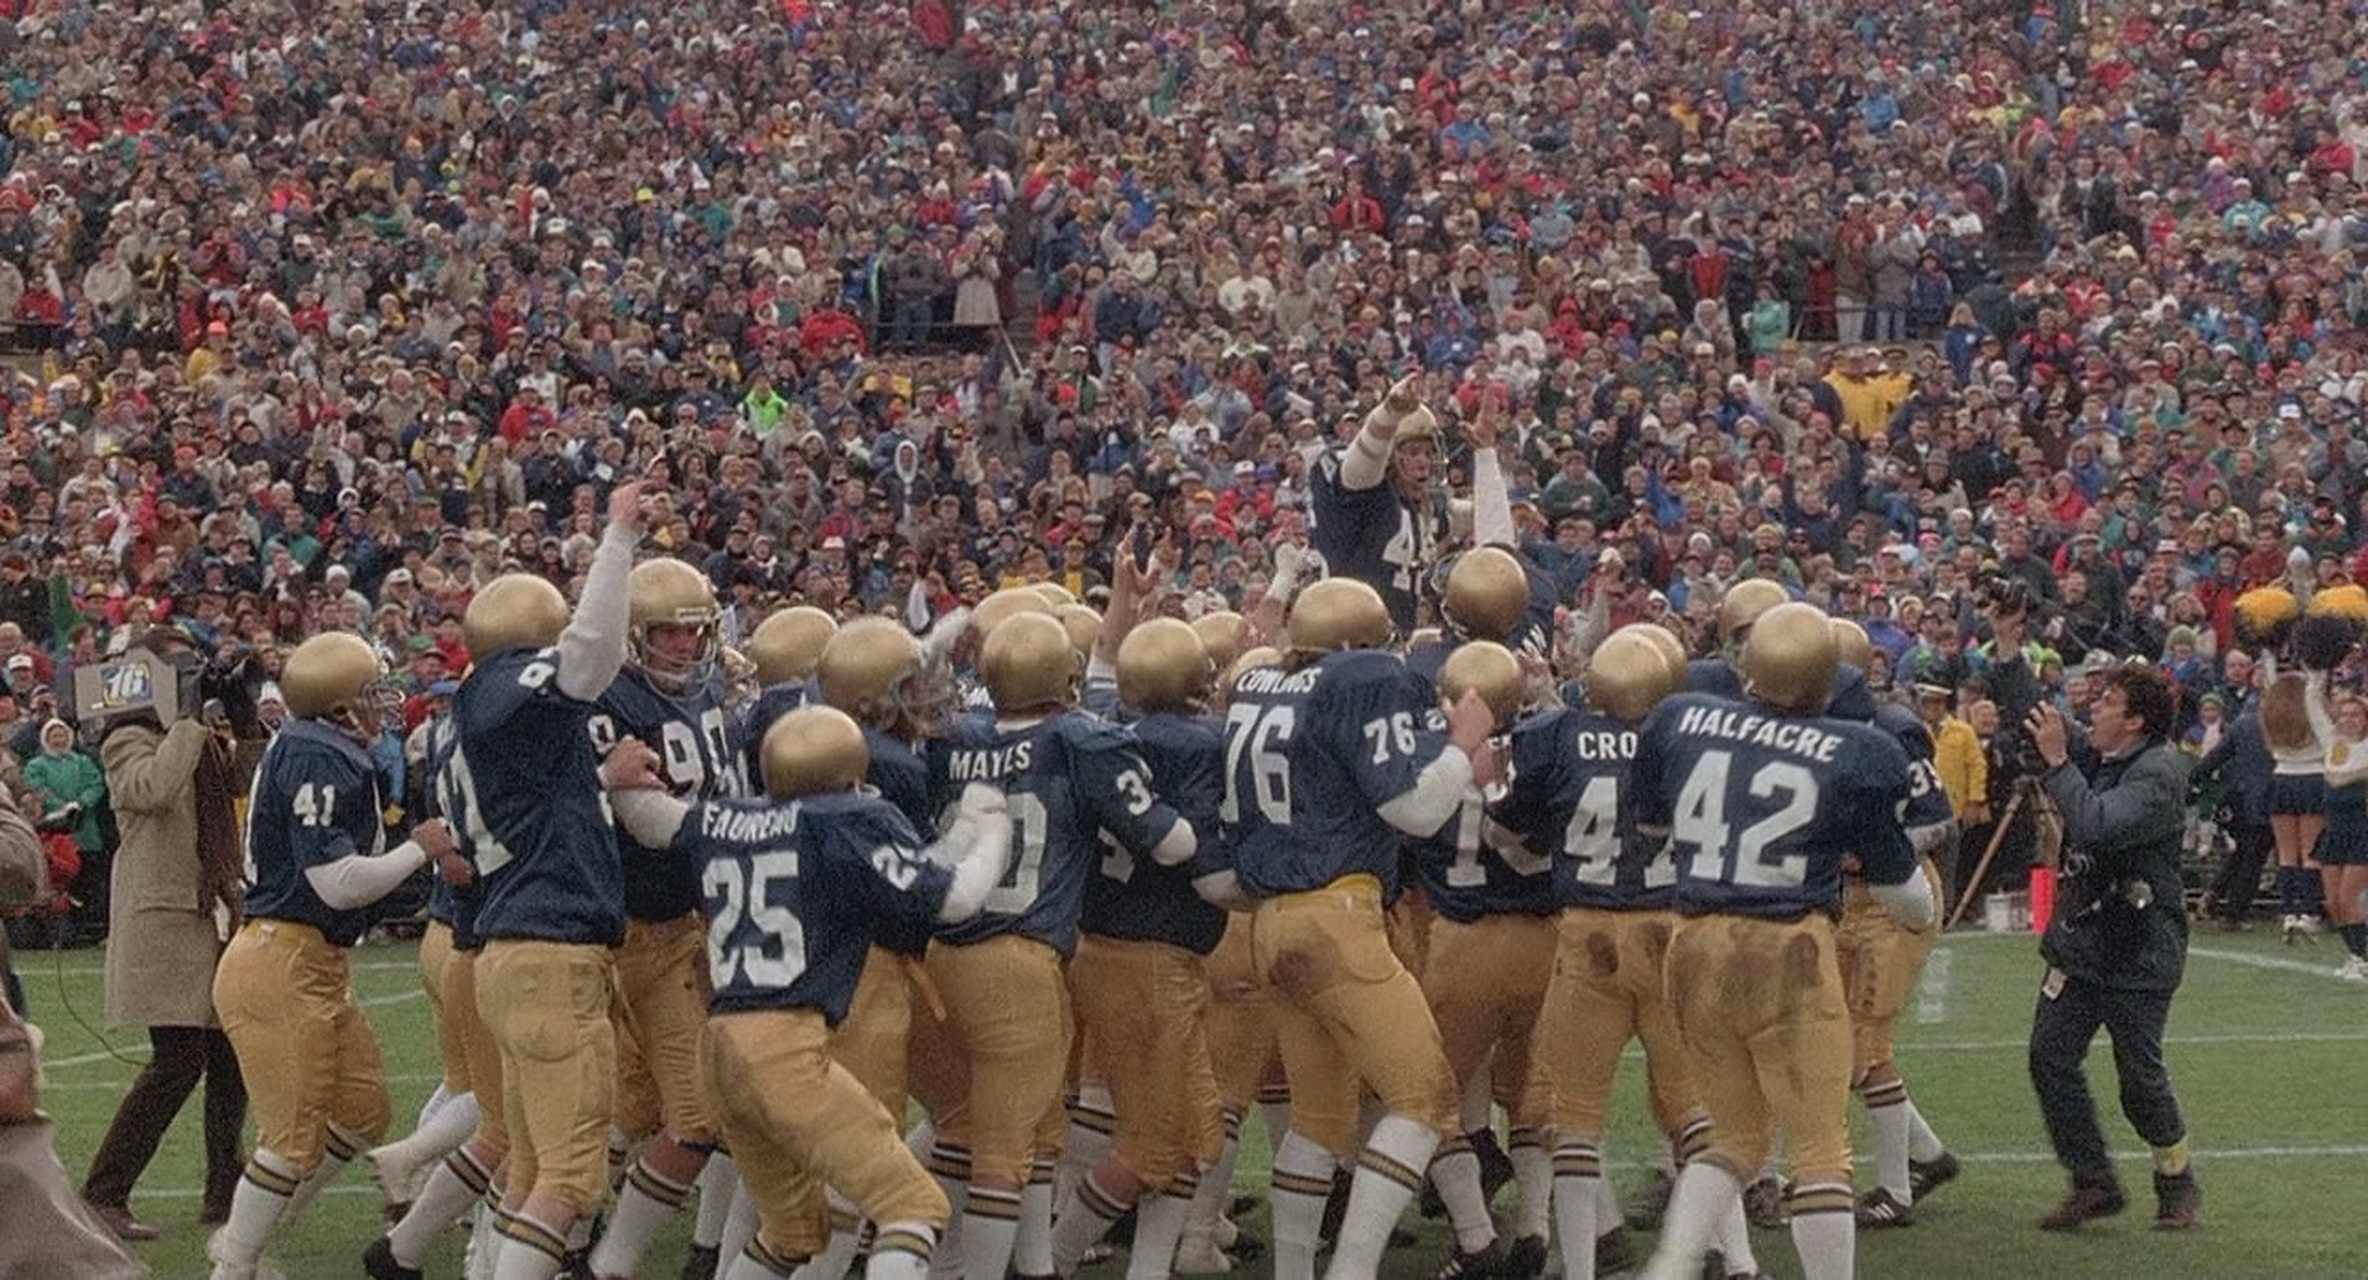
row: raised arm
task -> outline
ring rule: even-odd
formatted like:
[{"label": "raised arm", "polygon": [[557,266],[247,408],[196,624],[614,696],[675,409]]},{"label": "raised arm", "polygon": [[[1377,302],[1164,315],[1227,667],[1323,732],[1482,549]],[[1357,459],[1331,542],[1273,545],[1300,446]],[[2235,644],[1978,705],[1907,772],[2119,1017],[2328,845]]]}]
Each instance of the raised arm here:
[{"label": "raised arm", "polygon": [[589,570],[584,593],[558,643],[559,657],[558,686],[567,696],[586,703],[596,699],[616,678],[625,661],[630,615],[628,580],[643,523],[641,504],[643,485],[637,482],[622,485],[611,494],[608,524]]}]

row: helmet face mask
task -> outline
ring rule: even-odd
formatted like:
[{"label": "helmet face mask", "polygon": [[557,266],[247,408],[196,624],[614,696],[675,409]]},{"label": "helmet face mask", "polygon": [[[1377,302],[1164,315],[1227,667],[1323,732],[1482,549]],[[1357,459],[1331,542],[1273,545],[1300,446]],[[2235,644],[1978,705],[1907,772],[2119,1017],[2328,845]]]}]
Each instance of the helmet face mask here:
[{"label": "helmet face mask", "polygon": [[636,664],[659,686],[677,692],[703,683],[717,668],[721,651],[720,640],[712,620],[692,620],[680,622],[654,622],[636,629],[632,653]]}]

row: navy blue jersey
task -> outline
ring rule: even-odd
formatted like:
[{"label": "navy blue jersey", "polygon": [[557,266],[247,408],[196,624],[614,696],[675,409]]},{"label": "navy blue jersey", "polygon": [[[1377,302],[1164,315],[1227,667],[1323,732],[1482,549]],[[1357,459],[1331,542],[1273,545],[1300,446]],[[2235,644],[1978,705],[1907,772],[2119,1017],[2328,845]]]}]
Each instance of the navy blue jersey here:
[{"label": "navy blue jersey", "polygon": [[1910,786],[1907,755],[1890,736],[1870,726],[1826,717],[1789,715],[1699,694],[1682,694],[1662,702],[1641,726],[1627,802],[1641,834],[1667,833],[1678,865],[1675,905],[1681,910],[1782,918],[1840,909],[1842,858],[1854,853],[1871,883],[1903,883],[1919,866],[1898,819]]},{"label": "navy blue jersey", "polygon": [[1742,679],[1737,669],[1723,658],[1705,658],[1688,661],[1685,691],[1737,700],[1745,698]]},{"label": "navy blue jersey", "polygon": [[559,651],[511,649],[476,662],[456,692],[451,710],[457,738],[445,765],[450,813],[461,814],[456,833],[475,868],[480,897],[476,932],[485,939],[520,938],[575,944],[617,945],[623,938],[625,906],[617,837],[589,728],[598,707],[567,695],[557,684]]},{"label": "navy blue jersey", "polygon": [[338,911],[321,902],[305,872],[352,855],[371,856],[384,851],[384,832],[377,772],[369,754],[337,729],[311,720],[291,720],[272,738],[257,768],[248,798],[245,914],[250,918],[284,920],[316,927],[334,945],[352,946],[368,919],[366,911]]},{"label": "navy blue jersey", "polygon": [[[623,738],[638,738],[658,754],[661,775],[673,795],[687,800],[746,796],[748,789],[741,756],[733,750],[720,683],[710,680],[673,693],[660,689],[641,668],[627,666],[599,698],[599,712],[587,725],[594,747],[602,759]],[[700,894],[696,869],[687,858],[641,848],[627,833],[619,833],[628,917],[653,922],[672,920],[699,909]]]},{"label": "navy blue jersey", "polygon": [[1554,905],[1606,909],[1654,909],[1669,906],[1677,874],[1666,840],[1639,836],[1624,808],[1622,794],[1637,745],[1637,726],[1590,710],[1574,708],[1543,713],[1521,722],[1514,728],[1506,795],[1490,809],[1494,825],[1516,837],[1532,859],[1551,859]]},{"label": "navy blue jersey", "polygon": [[1836,718],[1870,724],[1876,719],[1878,708],[1873,689],[1866,683],[1864,671],[1847,662],[1839,664],[1834,689],[1828,703],[1826,714]]},{"label": "navy blue jersey", "polygon": [[876,933],[884,928],[908,933],[935,920],[952,883],[952,872],[921,857],[919,836],[892,805],[857,791],[813,796],[790,802],[716,798],[692,804],[668,852],[696,866],[707,918],[713,1013],[796,1008],[818,1009],[832,1027],[844,1019]]},{"label": "navy blue jersey", "polygon": [[1416,588],[1449,535],[1446,501],[1438,494],[1427,494],[1419,506],[1410,507],[1400,499],[1395,483],[1386,478],[1370,489],[1350,490],[1342,482],[1340,473],[1346,447],[1326,451],[1317,460],[1311,483],[1310,545],[1324,557],[1330,575],[1363,581],[1380,592],[1401,635],[1416,628]]},{"label": "navy blue jersey", "polygon": [[1161,866],[1106,835],[1098,872],[1087,883],[1081,923],[1085,932],[1112,938],[1167,943],[1204,955],[1214,950],[1225,929],[1224,911],[1202,900],[1192,886],[1197,877],[1225,870],[1218,815],[1223,793],[1224,726],[1212,718],[1162,713],[1143,718],[1130,726],[1150,775],[1152,792],[1193,827],[1199,841],[1194,857],[1179,866]]},{"label": "navy blue jersey", "polygon": [[[937,810],[933,808],[927,762],[907,743],[869,724],[861,727],[869,752],[866,787],[901,813],[924,845],[938,838]],[[879,945],[916,956],[923,954],[933,934],[935,923],[934,919],[908,924],[882,920],[878,934]]]},{"label": "navy blue jersey", "polygon": [[1426,640],[1408,647],[1404,656],[1405,667],[1410,675],[1419,680],[1435,702],[1437,698],[1438,679],[1445,662],[1457,646],[1456,642],[1443,638]]},{"label": "navy blue jersey", "polygon": [[1151,774],[1130,732],[1080,711],[1068,711],[1007,730],[986,717],[965,715],[951,737],[932,743],[930,758],[932,792],[941,815],[954,806],[967,783],[984,783],[1004,790],[1014,828],[1012,863],[976,918],[939,930],[940,940],[961,945],[1011,933],[1044,942],[1067,956],[1075,949],[1085,888],[1103,856],[1105,832],[1132,855],[1145,856],[1171,832],[1179,815],[1151,792]]},{"label": "navy blue jersey", "polygon": [[[458,784],[458,776],[450,766],[458,741],[458,733],[449,709],[432,720],[426,760],[429,805],[435,816],[445,819],[451,835],[463,856],[475,862],[470,841],[471,822],[466,798]],[[483,944],[476,924],[482,890],[476,882],[461,886],[452,885],[441,874],[432,877],[431,916],[444,921],[452,930],[454,949],[473,952]]]},{"label": "navy blue jersey", "polygon": [[1246,891],[1257,898],[1313,890],[1350,874],[1373,874],[1389,895],[1396,893],[1401,835],[1376,810],[1412,791],[1422,770],[1438,758],[1447,742],[1435,703],[1395,654],[1370,650],[1333,653],[1298,671],[1269,668],[1246,672],[1233,688],[1226,727],[1225,794],[1221,814],[1238,876]]},{"label": "navy blue jersey", "polygon": [[745,785],[743,794],[762,795],[766,789],[762,745],[765,734],[781,717],[819,700],[811,683],[806,681],[793,681],[767,687],[750,703],[736,725],[734,739]]},{"label": "navy blue jersey", "polygon": [[1922,857],[1935,854],[1956,836],[1958,829],[1953,806],[1944,789],[1935,762],[1935,748],[1929,728],[1915,711],[1887,702],[1878,707],[1871,723],[1898,743],[1909,760],[1909,793],[1898,818],[1915,852]]}]

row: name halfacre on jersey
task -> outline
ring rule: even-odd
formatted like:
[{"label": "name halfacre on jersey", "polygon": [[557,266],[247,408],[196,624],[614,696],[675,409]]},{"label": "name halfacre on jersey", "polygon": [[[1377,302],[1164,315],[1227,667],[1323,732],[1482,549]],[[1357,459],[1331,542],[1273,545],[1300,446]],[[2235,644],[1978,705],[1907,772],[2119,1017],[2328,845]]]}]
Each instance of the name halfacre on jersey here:
[{"label": "name halfacre on jersey", "polygon": [[1722,738],[1751,745],[1769,747],[1823,763],[1830,762],[1842,744],[1840,738],[1798,721],[1773,718],[1731,708],[1698,706],[1686,708],[1675,727],[1681,735]]}]

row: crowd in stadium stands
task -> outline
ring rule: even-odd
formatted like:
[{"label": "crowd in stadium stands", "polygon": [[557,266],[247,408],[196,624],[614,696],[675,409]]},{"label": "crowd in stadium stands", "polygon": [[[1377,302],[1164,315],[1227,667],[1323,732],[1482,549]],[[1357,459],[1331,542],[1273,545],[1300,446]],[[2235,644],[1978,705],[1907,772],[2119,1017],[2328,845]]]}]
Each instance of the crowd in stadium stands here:
[{"label": "crowd in stadium stands", "polygon": [[1765,575],[1867,625],[1880,686],[1959,685],[1979,672],[1984,566],[2029,585],[2041,676],[2075,700],[2092,660],[2161,660],[2216,726],[2201,694],[2241,683],[2229,604],[2249,584],[2367,579],[2368,365],[2357,326],[2368,311],[2368,17],[2355,6],[1969,0],[1965,3],[1265,3],[719,3],[18,0],[0,162],[0,308],[17,348],[0,443],[0,731],[32,762],[70,676],[140,623],[172,619],[262,675],[303,635],[351,627],[386,647],[421,719],[463,666],[456,620],[474,585],[510,567],[578,579],[610,487],[646,475],[673,495],[653,544],[705,568],[743,631],[780,603],[928,618],[1004,583],[1049,578],[1090,594],[1129,527],[1148,520],[1178,549],[1175,608],[1187,615],[1256,601],[1278,544],[1305,537],[1309,460],[1411,369],[1449,429],[1492,383],[1508,391],[1515,515],[1572,609],[1700,627],[1726,583]]}]

